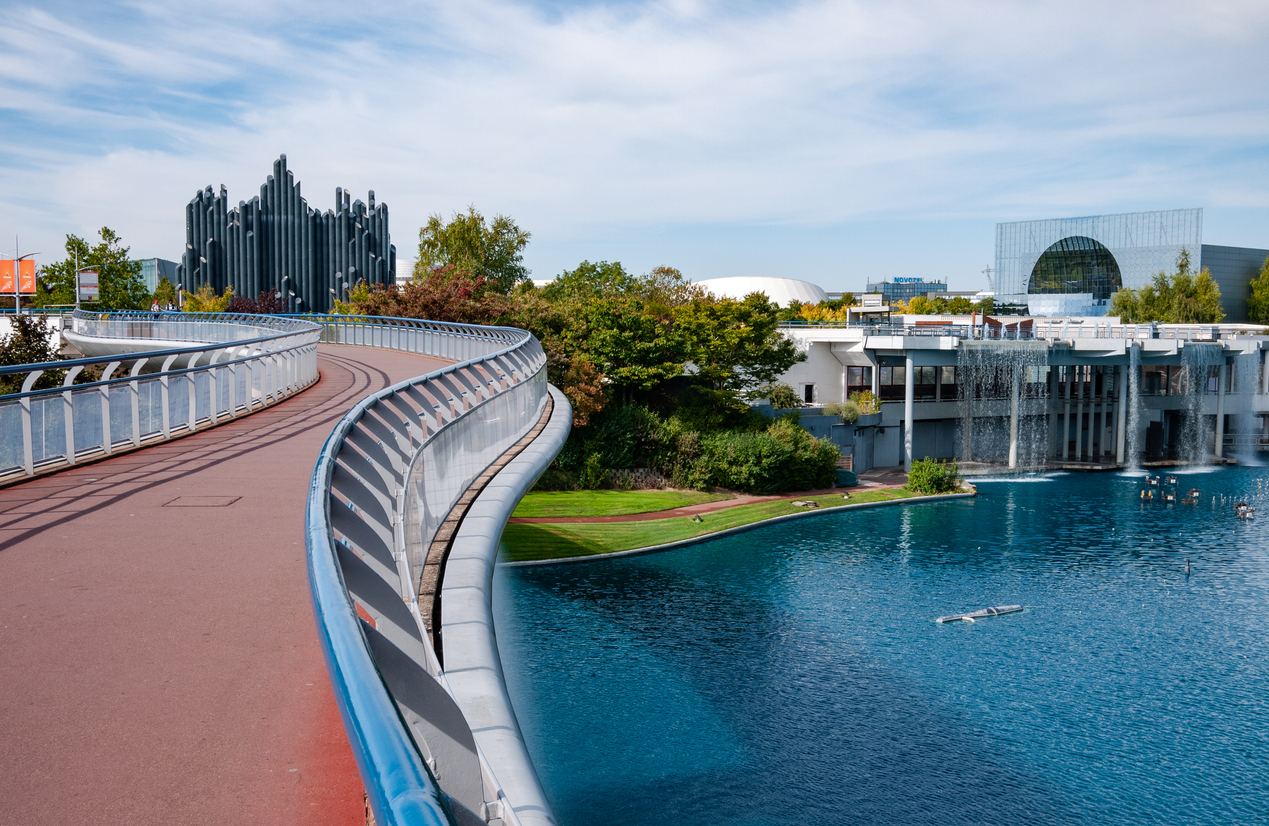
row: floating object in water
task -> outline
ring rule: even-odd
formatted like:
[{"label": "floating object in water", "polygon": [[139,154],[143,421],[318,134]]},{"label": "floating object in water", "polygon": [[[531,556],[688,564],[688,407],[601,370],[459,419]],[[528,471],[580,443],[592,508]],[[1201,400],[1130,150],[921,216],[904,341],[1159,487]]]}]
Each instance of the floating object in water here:
[{"label": "floating object in water", "polygon": [[1191,572],[1191,565],[1190,560],[1186,559],[1185,562],[1185,570],[1186,576],[1189,576]]},{"label": "floating object in water", "polygon": [[1197,499],[1200,495],[1200,490],[1196,488],[1192,488],[1187,492],[1187,496],[1192,497]]},{"label": "floating object in water", "polygon": [[1255,508],[1244,502],[1239,502],[1234,505],[1235,515],[1239,518],[1246,519],[1253,518],[1255,513]]},{"label": "floating object in water", "polygon": [[1141,492],[1141,500],[1154,500],[1153,491],[1144,488]]},{"label": "floating object in water", "polygon": [[1160,477],[1156,476],[1147,476],[1147,481],[1149,485],[1156,486],[1160,483]]},{"label": "floating object in water", "polygon": [[949,615],[937,618],[935,622],[942,623],[961,621],[973,622],[977,619],[992,617],[1010,613],[1021,612],[1024,608],[1020,605],[1010,605],[1006,606],[990,607],[969,613]]},{"label": "floating object in water", "polygon": [[1178,480],[1176,476],[1170,476],[1166,477],[1166,484],[1173,485],[1178,484]]},{"label": "floating object in water", "polygon": [[1164,492],[1163,497],[1164,501],[1169,502],[1175,502],[1177,497],[1175,492]]},{"label": "floating object in water", "polygon": [[1198,499],[1194,497],[1185,497],[1180,500],[1180,503],[1184,504],[1195,505],[1199,503]]}]

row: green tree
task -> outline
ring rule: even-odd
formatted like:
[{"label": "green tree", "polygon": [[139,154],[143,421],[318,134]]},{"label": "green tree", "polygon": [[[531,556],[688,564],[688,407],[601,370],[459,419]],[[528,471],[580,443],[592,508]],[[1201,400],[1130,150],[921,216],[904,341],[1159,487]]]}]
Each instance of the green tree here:
[{"label": "green tree", "polygon": [[696,387],[712,396],[716,404],[734,406],[746,399],[761,397],[765,388],[795,363],[806,358],[778,331],[779,307],[760,293],[752,293],[740,301],[707,297],[696,299],[675,311],[676,323],[683,336]]},{"label": "green tree", "polygon": [[469,206],[467,213],[455,213],[447,224],[438,213],[430,216],[426,225],[420,229],[418,258],[414,268],[414,278],[423,278],[432,272],[449,266],[484,278],[494,289],[504,293],[509,292],[517,283],[528,279],[529,271],[523,264],[523,251],[532,236],[529,232],[521,230],[511,218],[498,214],[490,224],[474,206]]},{"label": "green tree", "polygon": [[1250,322],[1258,324],[1269,324],[1269,258],[1267,258],[1259,274],[1250,284],[1250,294],[1248,298],[1248,312]]},{"label": "green tree", "polygon": [[595,262],[583,261],[575,269],[561,273],[554,281],[544,287],[542,291],[544,297],[553,302],[573,298],[587,299],[632,294],[638,291],[639,281],[637,277],[626,272],[620,263],[603,261]]},{"label": "green tree", "polygon": [[1189,251],[1183,248],[1178,256],[1176,271],[1170,275],[1164,271],[1156,274],[1150,283],[1137,290],[1122,288],[1112,296],[1110,310],[1111,315],[1119,315],[1125,323],[1153,322],[1183,324],[1202,324],[1217,323],[1226,316],[1221,305],[1219,288],[1205,267],[1198,274],[1193,273]]},{"label": "green tree", "polygon": [[[52,333],[44,316],[19,315],[12,318],[12,327],[8,335],[0,341],[0,366],[7,367],[56,361],[62,357],[50,344]],[[19,393],[26,376],[25,372],[0,376],[0,394]],[[36,381],[31,389],[46,389],[60,385],[64,376],[64,371],[47,370]]]},{"label": "green tree", "polygon": [[169,303],[175,306],[177,302],[177,294],[174,286],[165,276],[161,276],[156,288],[154,295],[154,299],[158,301],[164,307]]},{"label": "green tree", "polygon": [[75,304],[75,265],[77,260],[80,269],[92,269],[98,272],[100,300],[91,304],[95,309],[138,310],[149,308],[151,297],[142,279],[140,262],[129,260],[129,248],[123,246],[120,237],[106,226],[99,231],[101,242],[90,247],[86,240],[72,234],[67,235],[65,244],[66,256],[64,260],[41,268],[36,300],[38,306]]}]

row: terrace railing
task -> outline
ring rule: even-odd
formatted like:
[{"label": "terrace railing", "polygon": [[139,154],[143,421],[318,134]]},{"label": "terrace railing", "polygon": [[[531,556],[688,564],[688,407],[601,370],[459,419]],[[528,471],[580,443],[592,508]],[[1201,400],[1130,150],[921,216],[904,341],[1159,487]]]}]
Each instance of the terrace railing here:
[{"label": "terrace railing", "polygon": [[452,365],[375,393],[358,404],[338,423],[321,452],[310,486],[306,531],[311,592],[327,663],[341,712],[377,823],[383,825],[497,823],[518,826],[519,820],[478,746],[444,675],[419,610],[418,594],[427,554],[447,515],[477,478],[533,428],[547,407],[546,356],[537,340],[522,330],[392,319],[321,317],[323,341],[384,348],[455,360]]},{"label": "terrace railing", "polygon": [[24,478],[105,455],[166,440],[273,404],[310,385],[317,377],[316,348],[322,327],[310,321],[253,316],[203,316],[171,313],[157,320],[152,314],[92,314],[80,312],[73,317],[73,330],[84,336],[120,340],[121,349],[129,346],[124,340],[173,341],[187,346],[0,368],[0,379],[13,391],[0,396],[0,482]]},{"label": "terrace railing", "polygon": [[925,323],[789,322],[781,323],[780,328],[787,331],[818,329],[841,329],[857,331],[866,336],[954,337],[975,340],[1063,340],[1086,339],[1212,341],[1235,338],[1246,333],[1248,325],[1176,325],[1152,324],[1112,324],[1108,322],[1072,322],[1068,320],[1034,319],[1027,327],[1020,322],[1010,322],[1000,319],[1001,324],[951,324]]}]

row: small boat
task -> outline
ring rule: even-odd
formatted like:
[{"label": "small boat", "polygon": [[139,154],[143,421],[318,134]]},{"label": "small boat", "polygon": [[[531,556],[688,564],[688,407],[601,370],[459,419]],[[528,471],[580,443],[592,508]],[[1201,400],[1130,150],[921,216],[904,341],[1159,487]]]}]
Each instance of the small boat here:
[{"label": "small boat", "polygon": [[1234,505],[1235,514],[1238,518],[1245,519],[1249,519],[1254,517],[1255,512],[1255,508],[1244,502],[1239,502]]},{"label": "small boat", "polygon": [[1022,611],[1023,607],[1019,605],[1011,605],[1007,606],[991,607],[968,613],[950,615],[937,618],[935,622],[942,623],[961,621],[973,622],[978,619],[998,616]]}]

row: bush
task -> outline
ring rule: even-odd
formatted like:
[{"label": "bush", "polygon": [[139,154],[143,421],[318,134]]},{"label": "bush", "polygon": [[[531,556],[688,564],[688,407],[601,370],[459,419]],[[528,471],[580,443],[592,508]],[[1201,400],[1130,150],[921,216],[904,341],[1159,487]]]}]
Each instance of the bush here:
[{"label": "bush", "polygon": [[795,409],[803,406],[802,402],[793,388],[785,383],[778,382],[769,385],[762,389],[772,407],[776,409]]},{"label": "bush", "polygon": [[866,415],[878,413],[880,410],[879,401],[875,395],[869,390],[851,392],[849,399],[858,406],[862,414]]},{"label": "bush", "polygon": [[765,433],[725,432],[708,435],[701,440],[703,471],[708,484],[725,488],[761,494],[830,487],[834,480],[839,451],[827,440],[816,439],[794,422],[782,419],[773,422]]},{"label": "bush", "polygon": [[907,489],[924,494],[929,495],[953,492],[959,488],[961,479],[957,465],[954,461],[945,465],[927,457],[913,463],[908,478]]},{"label": "bush", "polygon": [[596,490],[607,486],[609,471],[603,467],[599,454],[593,453],[586,457],[581,473],[580,486],[587,490]]},{"label": "bush", "polygon": [[854,424],[858,419],[862,412],[860,407],[855,401],[848,401],[840,403],[830,403],[824,406],[824,413],[827,415],[835,415],[840,416],[843,423],[848,424]]}]

